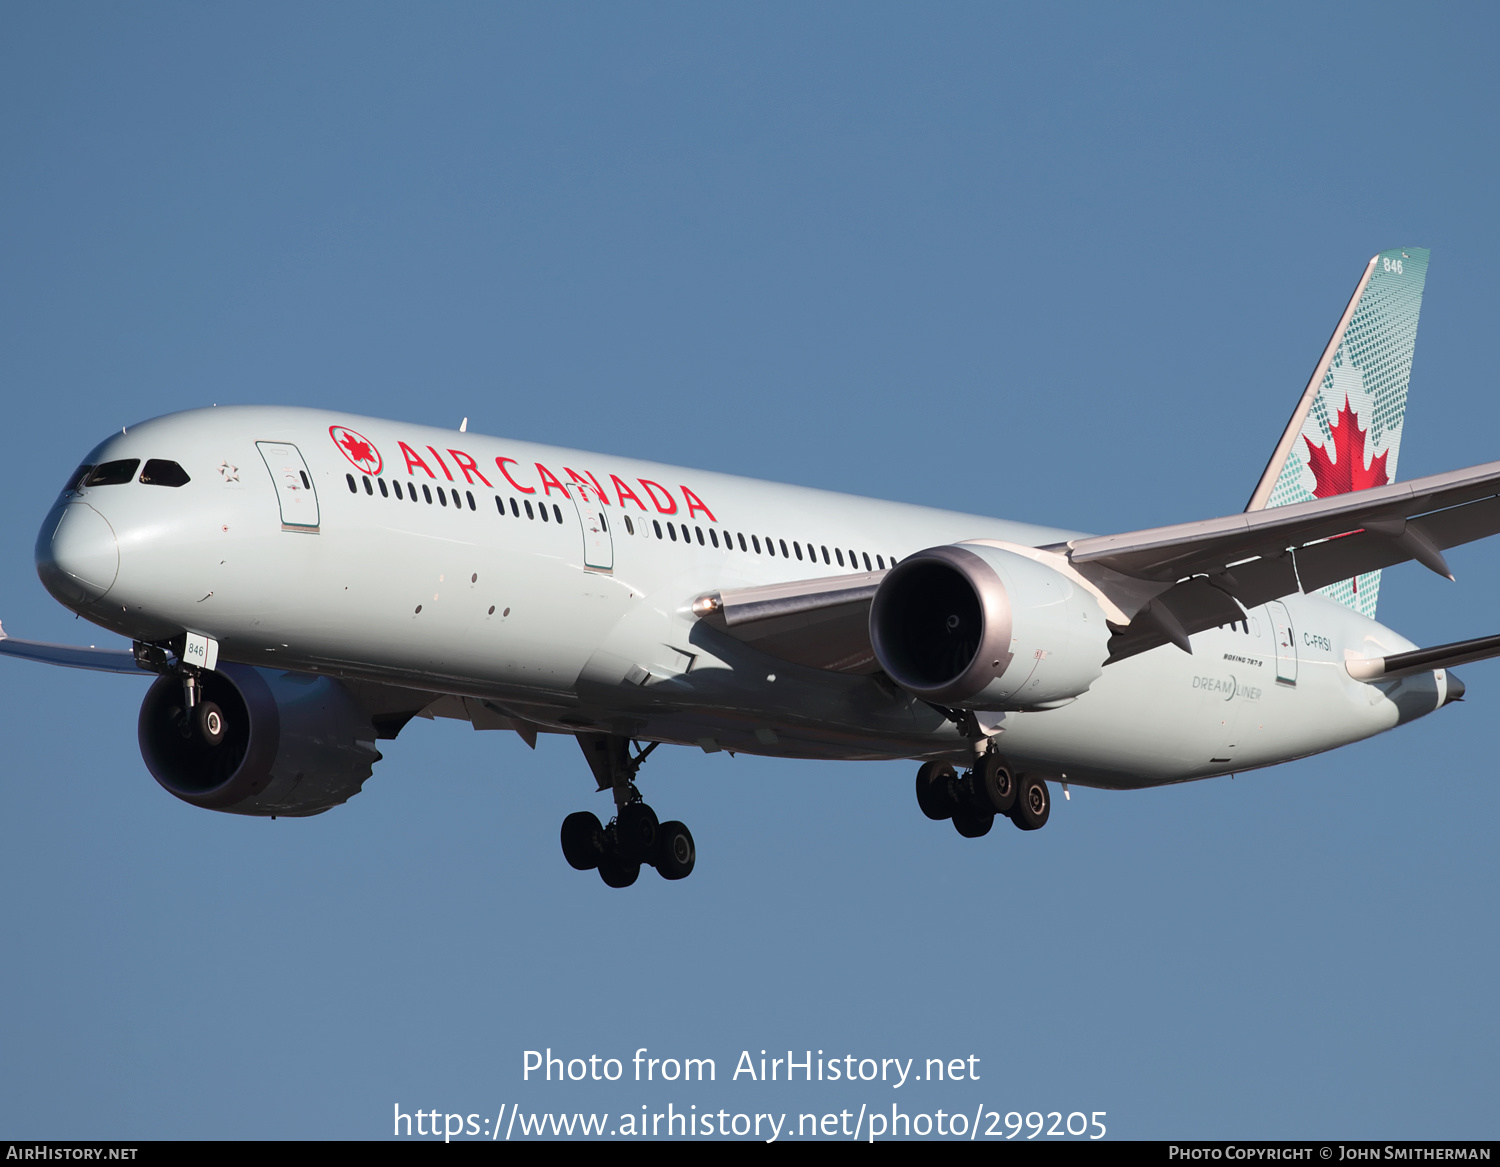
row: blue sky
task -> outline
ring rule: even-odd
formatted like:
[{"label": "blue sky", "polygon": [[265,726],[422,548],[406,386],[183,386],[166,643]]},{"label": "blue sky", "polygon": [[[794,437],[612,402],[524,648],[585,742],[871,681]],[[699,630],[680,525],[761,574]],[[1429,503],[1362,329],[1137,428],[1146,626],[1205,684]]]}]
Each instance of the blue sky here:
[{"label": "blue sky", "polygon": [[[292,402],[476,430],[1105,533],[1241,509],[1367,257],[1391,245],[1433,249],[1399,470],[1404,478],[1496,459],[1499,410],[1488,357],[1496,314],[1496,14],[1489,6],[511,5],[10,5],[0,9],[0,377],[6,412],[0,616],[14,636],[103,643],[45,595],[31,565],[36,528],[70,468],[114,427],[209,402]],[[917,812],[910,765],[814,764],[658,750],[645,777],[650,801],[692,825],[702,856],[692,879],[610,892],[560,859],[559,820],[598,801],[575,745],[422,722],[402,732],[357,800],[315,820],[269,822],[191,809],[155,786],[134,745],[142,683],[8,661],[0,668],[6,765],[0,787],[0,1134],[15,1137],[382,1137],[402,1109],[787,1109],[1105,1110],[1111,1134],[1139,1137],[1493,1137],[1496,1133],[1497,796],[1492,737],[1500,664],[1466,666],[1467,702],[1377,740],[1240,778],[1128,794],[1075,790],[1044,832],[966,840]],[[1386,573],[1380,617],[1422,644],[1496,632],[1500,548],[1485,543],[1450,552],[1457,585],[1410,565]],[[741,1050],[979,1059],[980,1081],[887,1088],[726,1082]],[[522,1082],[524,1049],[627,1058],[643,1045],[659,1056],[715,1057],[721,1081],[700,1088]]]}]

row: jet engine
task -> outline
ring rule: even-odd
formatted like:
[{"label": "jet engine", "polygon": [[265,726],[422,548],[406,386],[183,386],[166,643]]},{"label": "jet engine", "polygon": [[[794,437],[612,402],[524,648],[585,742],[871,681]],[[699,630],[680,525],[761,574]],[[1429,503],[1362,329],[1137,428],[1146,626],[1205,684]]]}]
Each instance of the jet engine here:
[{"label": "jet engine", "polygon": [[873,597],[869,630],[876,660],[893,680],[916,696],[936,704],[979,710],[1021,710],[1054,707],[1080,695],[1099,677],[1106,657],[1110,631],[1096,598],[1059,571],[1024,554],[980,543],[939,546],[910,555],[890,571]]},{"label": "jet engine", "polygon": [[199,677],[198,702],[189,710],[181,677],[163,676],[152,685],[143,703],[138,722],[139,743],[146,765],[161,786],[178,798],[199,807],[250,815],[305,816],[320,813],[357,795],[379,757],[369,716],[345,686],[331,678],[227,663]]}]

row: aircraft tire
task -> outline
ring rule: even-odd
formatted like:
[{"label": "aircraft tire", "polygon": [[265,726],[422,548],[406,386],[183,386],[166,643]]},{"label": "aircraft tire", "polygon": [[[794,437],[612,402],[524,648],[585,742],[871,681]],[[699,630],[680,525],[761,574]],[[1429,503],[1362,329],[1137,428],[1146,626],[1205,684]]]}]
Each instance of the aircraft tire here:
[{"label": "aircraft tire", "polygon": [[956,811],[952,817],[953,825],[960,835],[967,838],[977,838],[986,835],[993,825],[995,815],[962,808]]},{"label": "aircraft tire", "polygon": [[956,778],[956,773],[951,765],[942,762],[930,761],[920,766],[916,779],[916,795],[919,806],[925,816],[932,820],[939,821],[952,817],[956,807],[953,788]]},{"label": "aircraft tire", "polygon": [[653,809],[643,802],[634,802],[621,808],[615,824],[615,837],[619,858],[624,862],[637,865],[654,860],[660,828],[659,822]]},{"label": "aircraft tire", "polygon": [[577,870],[590,870],[598,867],[605,854],[603,842],[603,826],[593,813],[581,811],[571,814],[564,819],[561,830],[561,843],[564,856],[570,866]]},{"label": "aircraft tire", "polygon": [[971,800],[976,808],[999,814],[1010,814],[1017,800],[1018,785],[1014,774],[997,753],[987,753],[978,760],[970,778]]},{"label": "aircraft tire", "polygon": [[1045,780],[1036,775],[1021,775],[1017,783],[1017,798],[1010,817],[1018,828],[1029,831],[1040,829],[1049,820],[1051,801],[1050,794]]},{"label": "aircraft tire", "polygon": [[599,873],[604,883],[613,888],[622,888],[630,886],[637,880],[640,870],[640,863],[626,863],[607,857],[599,863]]},{"label": "aircraft tire", "polygon": [[693,838],[687,826],[679,821],[673,820],[660,825],[657,840],[657,851],[654,865],[662,877],[669,880],[677,880],[685,878],[693,871],[696,860],[696,852]]}]

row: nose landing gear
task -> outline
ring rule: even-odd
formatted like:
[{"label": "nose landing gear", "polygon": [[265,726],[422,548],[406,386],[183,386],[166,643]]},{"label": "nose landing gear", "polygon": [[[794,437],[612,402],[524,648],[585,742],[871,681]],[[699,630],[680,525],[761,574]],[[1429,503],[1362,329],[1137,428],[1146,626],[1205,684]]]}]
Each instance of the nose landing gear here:
[{"label": "nose landing gear", "polygon": [[979,757],[973,769],[960,776],[952,765],[942,762],[927,762],[920,767],[916,780],[917,802],[925,816],[934,820],[950,819],[960,835],[969,838],[981,837],[989,832],[997,815],[1007,816],[1018,828],[1029,831],[1040,829],[1047,822],[1050,812],[1050,796],[1045,780],[1034,774],[1015,775],[997,751],[992,748]]},{"label": "nose landing gear", "polygon": [[617,810],[614,818],[605,825],[591,812],[582,811],[569,815],[562,824],[561,841],[565,860],[577,870],[597,870],[606,886],[626,887],[637,881],[642,865],[654,866],[662,877],[671,881],[686,878],[695,867],[696,849],[690,830],[678,820],[661,823],[653,809],[644,801],[633,781],[636,773],[657,742],[631,756],[629,739],[616,735],[582,734],[576,735],[594,773],[600,790],[613,791]]}]

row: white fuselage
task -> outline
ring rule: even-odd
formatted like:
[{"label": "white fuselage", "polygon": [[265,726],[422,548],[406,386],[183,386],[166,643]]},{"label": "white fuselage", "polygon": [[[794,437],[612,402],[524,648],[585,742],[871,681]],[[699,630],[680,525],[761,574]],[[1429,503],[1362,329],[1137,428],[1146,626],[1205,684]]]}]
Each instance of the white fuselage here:
[{"label": "white fuselage", "polygon": [[[692,601],[716,590],[877,570],[926,547],[983,538],[1033,546],[1061,543],[1078,533],[547,446],[299,408],[237,407],[192,411],[146,422],[100,444],[87,461],[172,459],[192,478],[180,488],[130,482],[84,488],[61,497],[39,535],[38,558],[82,564],[64,601],[92,621],[138,640],[163,640],[187,631],[216,638],[222,659],[453,695],[550,731],[596,731],[766,755],[835,758],[972,758],[972,748],[948,719],[882,678],[803,668],[756,651],[693,617]],[[1083,784],[1132,788],[1259,767],[1359,740],[1439,707],[1447,693],[1441,672],[1374,685],[1351,679],[1344,662],[1413,648],[1399,635],[1323,597],[1298,595],[1252,610],[1245,625],[1195,634],[1191,656],[1169,645],[1108,666],[1086,694],[1060,709],[1003,715],[999,745],[1019,765]],[[300,455],[311,489],[298,493],[293,456]]]}]

